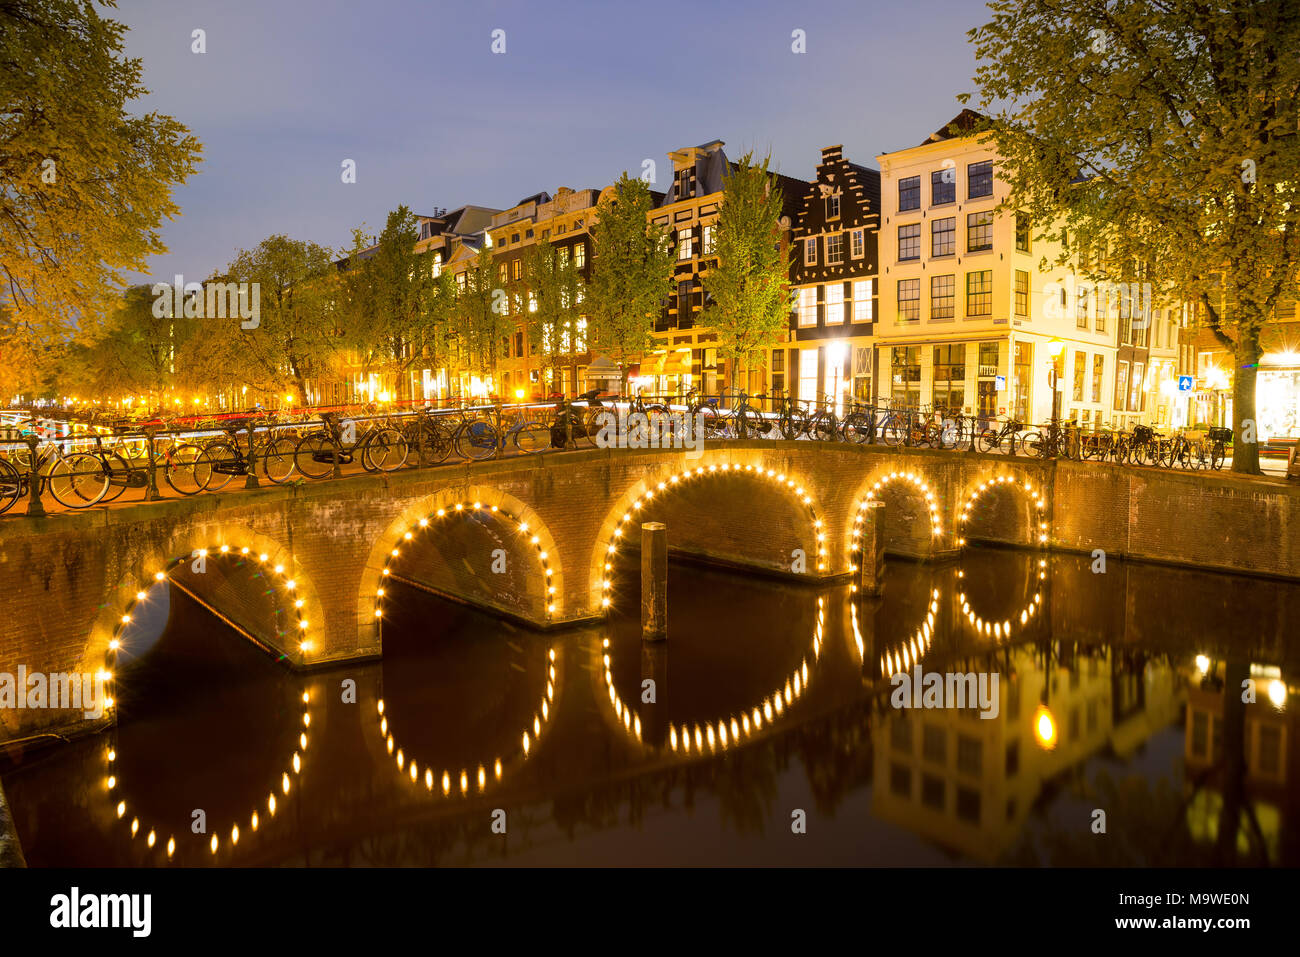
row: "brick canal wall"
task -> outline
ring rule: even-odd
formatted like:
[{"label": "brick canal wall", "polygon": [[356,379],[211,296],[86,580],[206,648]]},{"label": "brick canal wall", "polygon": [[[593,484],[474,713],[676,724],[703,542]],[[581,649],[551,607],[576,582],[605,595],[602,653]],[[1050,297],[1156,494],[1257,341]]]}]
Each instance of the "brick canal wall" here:
[{"label": "brick canal wall", "polygon": [[[596,450],[216,494],[31,519],[18,515],[0,519],[0,671],[90,672],[103,668],[122,617],[131,615],[136,594],[168,576],[296,668],[378,656],[382,649],[382,588],[392,577],[547,628],[601,616],[610,543],[634,545],[641,520],[663,520],[678,554],[817,582],[848,573],[854,514],[869,496],[885,501],[888,551],[923,560],[955,555],[966,538],[1028,546],[1042,533],[1054,548],[1300,580],[1296,527],[1300,489],[1280,483],[1086,463],[1047,463],[971,453],[757,441],[722,444],[688,460],[684,452]],[[0,709],[0,740],[79,724],[77,712]]]}]

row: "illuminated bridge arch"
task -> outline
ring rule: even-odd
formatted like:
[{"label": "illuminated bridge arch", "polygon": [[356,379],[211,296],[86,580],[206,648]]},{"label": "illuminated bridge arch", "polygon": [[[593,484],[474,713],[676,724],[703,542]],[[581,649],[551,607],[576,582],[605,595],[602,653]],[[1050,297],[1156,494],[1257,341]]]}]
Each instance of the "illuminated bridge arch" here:
[{"label": "illuminated bridge arch", "polygon": [[115,668],[123,634],[131,624],[139,606],[147,600],[149,590],[197,563],[228,562],[254,565],[278,599],[291,609],[290,623],[283,629],[255,633],[199,598],[216,615],[261,648],[296,666],[311,664],[315,645],[314,637],[321,629],[325,616],[318,592],[291,552],[270,538],[242,527],[228,525],[214,532],[190,532],[166,548],[146,557],[133,572],[120,580],[91,628],[85,661],[103,663],[103,668],[111,674]]},{"label": "illuminated bridge arch", "polygon": [[880,494],[887,485],[894,483],[910,485],[923,499],[928,512],[932,543],[938,541],[943,531],[938,504],[934,490],[924,476],[917,472],[896,470],[881,474],[859,498],[853,512],[853,520],[847,545],[847,554],[850,571],[855,571],[860,558],[862,525],[868,505],[880,499]]},{"label": "illuminated bridge arch", "polygon": [[358,624],[377,644],[379,623],[383,620],[389,580],[394,574],[393,563],[402,556],[404,548],[417,541],[420,536],[436,533],[439,524],[458,516],[487,516],[512,533],[516,544],[533,553],[537,562],[537,578],[541,600],[541,619],[530,623],[544,626],[563,613],[563,570],[553,536],[541,519],[531,508],[509,494],[496,489],[471,486],[466,488],[445,489],[411,504],[377,539],[363,571],[358,600]]},{"label": "illuminated bridge arch", "polygon": [[960,506],[956,518],[959,531],[957,546],[964,548],[967,543],[965,531],[971,516],[971,509],[979,499],[987,493],[1001,489],[1023,490],[1024,496],[1032,510],[1029,528],[1030,543],[1044,549],[1048,540],[1048,521],[1043,490],[1036,487],[1029,478],[1019,479],[1014,475],[1003,474],[985,480],[973,487]]},{"label": "illuminated bridge arch", "polygon": [[[635,527],[634,517],[649,503],[659,496],[669,495],[688,484],[723,476],[747,476],[774,486],[793,499],[804,512],[815,549],[809,549],[808,568],[822,574],[828,569],[825,520],[806,483],[782,470],[765,467],[761,464],[726,461],[687,467],[669,473],[640,479],[609,513],[597,537],[590,566],[591,581],[590,598],[594,608],[607,612],[612,603],[612,564],[620,545]],[[816,557],[814,563],[811,557],[813,550]]]}]

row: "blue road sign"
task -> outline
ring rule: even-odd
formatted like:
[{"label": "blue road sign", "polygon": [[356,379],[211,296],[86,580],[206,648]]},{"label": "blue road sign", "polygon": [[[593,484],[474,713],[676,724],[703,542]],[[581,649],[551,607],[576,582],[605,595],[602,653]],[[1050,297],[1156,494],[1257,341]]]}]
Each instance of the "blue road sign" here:
[{"label": "blue road sign", "polygon": [[1181,393],[1189,393],[1193,391],[1194,387],[1194,377],[1189,375],[1182,375],[1178,377],[1178,391]]}]

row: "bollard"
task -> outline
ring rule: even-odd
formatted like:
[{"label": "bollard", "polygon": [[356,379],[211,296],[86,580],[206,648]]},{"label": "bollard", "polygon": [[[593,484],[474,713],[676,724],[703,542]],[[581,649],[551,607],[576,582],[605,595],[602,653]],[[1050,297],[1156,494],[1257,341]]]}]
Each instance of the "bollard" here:
[{"label": "bollard", "polygon": [[256,472],[255,445],[255,423],[251,418],[248,425],[248,449],[246,467],[246,476],[245,489],[256,489],[260,487]]},{"label": "bollard", "polygon": [[499,397],[494,404],[495,423],[494,440],[494,448],[493,459],[501,459],[504,442],[501,428],[502,424],[501,419],[502,405]]},{"label": "bollard", "polygon": [[642,595],[641,604],[642,638],[651,641],[667,639],[667,561],[668,553],[666,527],[663,523],[650,522],[642,524],[641,561],[641,573]]},{"label": "bollard", "polygon": [[34,435],[30,435],[25,439],[30,451],[31,461],[29,477],[29,491],[30,495],[26,515],[40,517],[46,514],[40,495],[40,478],[37,451],[39,439]]},{"label": "bollard", "polygon": [[574,407],[570,401],[566,398],[562,400],[565,410],[565,424],[566,432],[565,449],[568,450],[574,447],[573,430],[573,423]]},{"label": "bollard", "polygon": [[147,429],[145,433],[146,437],[147,471],[147,485],[145,497],[146,501],[155,501],[161,498],[157,483],[157,459],[155,443],[156,439],[156,429]]},{"label": "bollard", "polygon": [[858,594],[869,596],[879,596],[883,591],[883,583],[885,568],[885,503],[877,501],[867,503],[860,529],[860,548],[858,568]]}]

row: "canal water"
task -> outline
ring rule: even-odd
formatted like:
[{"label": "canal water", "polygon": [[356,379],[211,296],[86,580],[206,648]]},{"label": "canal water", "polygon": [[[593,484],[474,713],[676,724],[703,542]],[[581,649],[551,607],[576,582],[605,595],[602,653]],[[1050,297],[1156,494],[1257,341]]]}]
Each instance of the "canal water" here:
[{"label": "canal water", "polygon": [[[27,861],[31,866],[492,865],[1300,865],[1300,740],[1297,631],[1300,587],[1111,560],[1102,571],[1091,558],[974,548],[960,560],[936,565],[891,561],[882,598],[856,598],[848,586],[803,587],[739,572],[674,565],[670,577],[670,636],[658,646],[639,640],[635,564],[617,573],[615,616],[599,625],[545,635],[419,591],[395,585],[383,625],[384,660],[297,676],[178,591],[157,585],[124,640],[115,728],[68,744],[12,753],[0,769]],[[891,674],[973,675],[970,682],[943,679],[944,695],[896,694]],[[984,687],[985,699],[954,700],[958,688]]]}]

